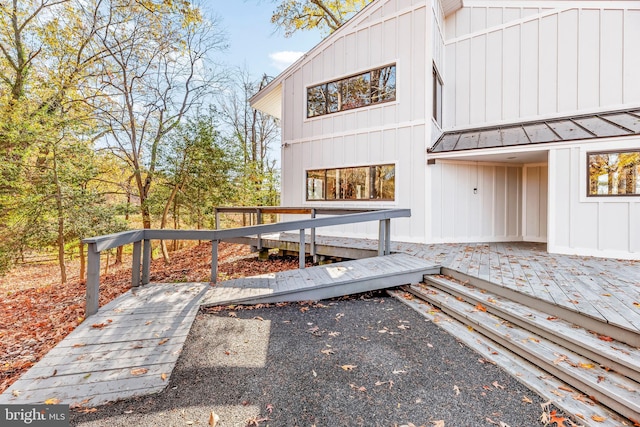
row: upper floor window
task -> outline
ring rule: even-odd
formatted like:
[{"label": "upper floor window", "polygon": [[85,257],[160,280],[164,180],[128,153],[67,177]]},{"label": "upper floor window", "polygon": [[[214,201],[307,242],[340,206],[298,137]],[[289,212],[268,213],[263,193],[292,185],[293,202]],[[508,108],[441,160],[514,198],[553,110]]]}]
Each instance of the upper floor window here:
[{"label": "upper floor window", "polygon": [[380,165],[356,167],[333,169],[309,170],[306,175],[307,187],[306,200],[385,200],[392,201],[395,197],[395,164]]},{"label": "upper floor window", "polygon": [[640,195],[640,151],[629,151],[627,152],[613,152],[591,153],[587,153],[588,171],[588,196],[609,196]]},{"label": "upper floor window", "polygon": [[443,84],[439,74],[434,64],[433,71],[433,118],[438,125],[442,128],[442,100]]},{"label": "upper floor window", "polygon": [[343,111],[388,101],[396,100],[396,65],[390,65],[353,76],[307,88],[307,118]]}]

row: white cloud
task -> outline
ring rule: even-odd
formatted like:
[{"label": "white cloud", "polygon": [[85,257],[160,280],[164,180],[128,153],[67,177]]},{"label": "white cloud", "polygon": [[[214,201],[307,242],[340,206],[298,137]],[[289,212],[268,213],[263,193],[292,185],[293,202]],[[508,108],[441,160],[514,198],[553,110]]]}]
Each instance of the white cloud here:
[{"label": "white cloud", "polygon": [[269,58],[271,59],[271,65],[278,69],[280,71],[282,71],[292,64],[302,56],[305,52],[293,51],[280,51],[278,52],[274,52],[269,54]]}]

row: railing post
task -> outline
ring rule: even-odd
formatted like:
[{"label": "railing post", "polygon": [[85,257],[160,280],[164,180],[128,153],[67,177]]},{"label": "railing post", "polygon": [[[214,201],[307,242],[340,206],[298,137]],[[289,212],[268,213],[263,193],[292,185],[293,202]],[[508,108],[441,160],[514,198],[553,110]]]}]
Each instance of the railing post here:
[{"label": "railing post", "polygon": [[212,253],[211,270],[211,283],[215,284],[217,283],[218,261],[218,248],[219,240],[212,240],[212,250],[211,255]]},{"label": "railing post", "polygon": [[384,220],[385,224],[385,251],[384,255],[390,255],[391,251],[390,252],[391,232],[391,220],[392,219],[388,218]]},{"label": "railing post", "polygon": [[215,220],[215,229],[218,230],[220,229],[220,222],[219,213],[217,208],[214,208]]},{"label": "railing post", "polygon": [[305,256],[306,252],[305,247],[305,229],[300,229],[300,233],[299,252],[299,268],[304,270],[305,266]]},{"label": "railing post", "polygon": [[[316,231],[315,227],[312,227],[310,231],[311,235],[310,248],[310,254],[313,258],[313,262],[314,264],[318,262],[318,259],[316,251]],[[316,218],[316,209],[312,207],[311,212],[311,218],[314,219]]]},{"label": "railing post", "polygon": [[[256,211],[256,216],[257,224],[260,225],[262,224],[262,210],[258,207]],[[263,247],[262,244],[261,234],[257,234],[257,247],[258,251],[261,251]]]},{"label": "railing post", "polygon": [[100,265],[100,252],[97,251],[96,243],[88,243],[87,260],[87,269],[86,292],[86,298],[85,317],[88,317],[98,312],[99,304]]},{"label": "railing post", "polygon": [[384,240],[386,236],[386,230],[385,232],[386,225],[386,221],[382,219],[379,222],[379,228],[378,249],[378,256],[383,256],[386,245],[385,247],[385,242]]},{"label": "railing post", "polygon": [[140,286],[141,260],[141,249],[142,241],[137,241],[133,243],[132,266],[132,287],[136,287]]},{"label": "railing post", "polygon": [[148,239],[144,239],[143,248],[142,271],[142,282],[141,280],[142,285],[148,284],[150,280],[150,272],[151,250],[151,241]]}]

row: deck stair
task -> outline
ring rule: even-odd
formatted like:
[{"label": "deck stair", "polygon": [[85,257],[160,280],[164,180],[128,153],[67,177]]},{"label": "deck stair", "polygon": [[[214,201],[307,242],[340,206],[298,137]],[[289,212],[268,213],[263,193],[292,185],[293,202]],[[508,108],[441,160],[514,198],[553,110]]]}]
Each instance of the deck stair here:
[{"label": "deck stair", "polygon": [[522,358],[570,386],[561,390],[576,390],[634,422],[640,420],[640,349],[562,319],[557,316],[531,307],[464,282],[443,275],[426,275],[422,283],[403,288],[441,310],[445,314],[478,332],[511,353],[515,360]]},{"label": "deck stair", "polygon": [[392,254],[385,256],[381,256],[342,262],[245,278],[224,281],[209,290],[202,303],[203,306],[243,304],[274,303],[292,301],[318,300],[409,284],[419,283],[425,275],[439,273],[440,267],[419,258],[404,254]]}]

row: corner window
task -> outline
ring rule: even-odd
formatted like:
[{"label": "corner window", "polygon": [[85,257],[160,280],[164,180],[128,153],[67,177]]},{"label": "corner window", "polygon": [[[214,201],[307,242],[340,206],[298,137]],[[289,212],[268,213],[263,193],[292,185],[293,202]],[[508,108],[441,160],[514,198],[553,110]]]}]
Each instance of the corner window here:
[{"label": "corner window", "polygon": [[636,196],[640,195],[640,151],[629,151],[625,152],[615,152],[587,153],[588,181],[588,196]]},{"label": "corner window", "polygon": [[439,74],[434,64],[433,71],[433,118],[440,128],[442,128],[442,102],[443,84]]},{"label": "corner window", "polygon": [[329,82],[307,88],[307,118],[368,106],[373,104],[396,100],[396,79],[395,64],[385,67],[369,71],[343,79]]},{"label": "corner window", "polygon": [[395,165],[376,165],[371,166],[332,169],[308,170],[306,176],[307,200],[363,200],[392,201],[395,197]]}]

